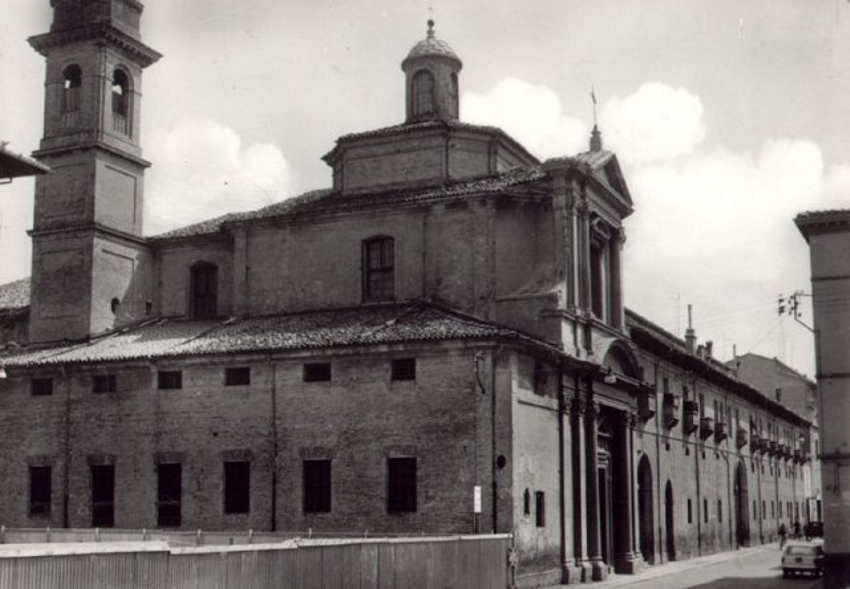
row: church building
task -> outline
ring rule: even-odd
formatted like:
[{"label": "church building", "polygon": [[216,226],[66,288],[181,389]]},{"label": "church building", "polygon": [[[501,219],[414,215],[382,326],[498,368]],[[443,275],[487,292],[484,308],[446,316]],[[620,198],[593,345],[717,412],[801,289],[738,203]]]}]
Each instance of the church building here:
[{"label": "church building", "polygon": [[51,30],[28,41],[46,60],[44,137],[34,157],[52,171],[36,179],[32,277],[0,287],[0,470],[5,474],[0,523],[8,527],[102,527],[344,533],[456,534],[506,532],[514,534],[522,585],[593,581],[674,560],[772,541],[781,522],[806,521],[804,475],[812,465],[810,422],[739,379],[690,330],[682,340],[624,306],[622,260],[625,221],[635,206],[617,159],[594,127],[587,152],[541,161],[500,128],[462,123],[459,110],[461,58],[435,34],[434,22],[401,62],[407,118],[395,126],[341,136],[323,158],[330,168],[330,186],[253,211],[229,214],[150,237],[142,232],[145,169],[139,137],[142,73],[162,57],[139,37],[142,4],[137,0],[54,0]]}]

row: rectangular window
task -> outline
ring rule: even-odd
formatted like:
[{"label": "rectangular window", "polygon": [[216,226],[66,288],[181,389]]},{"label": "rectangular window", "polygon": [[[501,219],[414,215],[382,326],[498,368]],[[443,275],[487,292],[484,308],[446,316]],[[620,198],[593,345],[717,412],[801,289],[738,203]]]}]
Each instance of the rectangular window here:
[{"label": "rectangular window", "polygon": [[708,523],[709,518],[708,509],[708,505],[707,500],[708,499],[704,498],[703,509],[704,513],[703,514],[703,519],[704,523]]},{"label": "rectangular window", "polygon": [[524,492],[523,499],[523,512],[525,516],[529,516],[531,512],[531,506],[530,491],[526,488]]},{"label": "rectangular window", "polygon": [[114,523],[114,510],[115,474],[113,465],[91,465],[91,515],[92,527],[112,527]]},{"label": "rectangular window", "polygon": [[182,389],[182,371],[158,371],[158,388],[162,390],[178,389]]},{"label": "rectangular window", "polygon": [[535,494],[535,505],[536,511],[535,515],[536,519],[536,527],[545,527],[545,523],[546,519],[545,514],[545,493],[542,491],[537,491]]},{"label": "rectangular window", "polygon": [[33,378],[31,382],[31,392],[32,396],[47,396],[53,394],[53,378]]},{"label": "rectangular window", "polygon": [[229,461],[224,463],[224,513],[231,514],[249,513],[250,509],[250,462],[246,461]]},{"label": "rectangular window", "polygon": [[776,517],[775,512],[775,505],[774,500],[771,500],[771,517],[772,519]]},{"label": "rectangular window", "polygon": [[718,521],[721,522],[723,521],[722,508],[722,500],[718,499],[717,502],[717,509]]},{"label": "rectangular window", "polygon": [[93,382],[93,393],[108,393],[115,392],[117,383],[115,374],[105,374],[103,375],[95,375]]},{"label": "rectangular window", "polygon": [[754,499],[753,502],[753,512],[752,510],[753,516],[754,518],[758,517],[758,513],[757,500]]},{"label": "rectangular window", "polygon": [[305,513],[329,513],[331,509],[331,460],[321,459],[323,460],[303,460],[303,508]]},{"label": "rectangular window", "polygon": [[416,358],[401,358],[392,360],[392,375],[391,377],[393,381],[410,380],[416,380]]},{"label": "rectangular window", "polygon": [[330,362],[320,362],[318,363],[308,363],[303,365],[303,382],[325,382],[330,381],[332,375]]},{"label": "rectangular window", "polygon": [[688,524],[692,524],[692,500],[689,498],[687,501],[687,520]]},{"label": "rectangular window", "polygon": [[362,279],[363,297],[364,302],[390,300],[394,299],[394,240],[390,237],[377,237],[362,242],[362,267],[363,275]]},{"label": "rectangular window", "polygon": [[765,519],[766,517],[766,501],[764,500],[762,500],[761,511],[761,519]]},{"label": "rectangular window", "polygon": [[52,484],[51,466],[31,466],[29,469],[29,513],[31,516],[38,515],[49,515],[51,510]]},{"label": "rectangular window", "polygon": [[232,386],[249,385],[251,381],[251,376],[250,367],[233,367],[225,369],[225,386]]},{"label": "rectangular window", "polygon": [[782,389],[781,387],[777,387],[776,389],[775,387],[775,399],[777,402],[781,402]]},{"label": "rectangular window", "polygon": [[181,523],[182,473],[182,465],[178,463],[159,463],[157,467],[158,486],[157,493],[157,526],[162,527],[179,527]]},{"label": "rectangular window", "polygon": [[388,500],[387,509],[389,513],[415,512],[417,508],[417,465],[415,457],[387,458],[388,474]]}]

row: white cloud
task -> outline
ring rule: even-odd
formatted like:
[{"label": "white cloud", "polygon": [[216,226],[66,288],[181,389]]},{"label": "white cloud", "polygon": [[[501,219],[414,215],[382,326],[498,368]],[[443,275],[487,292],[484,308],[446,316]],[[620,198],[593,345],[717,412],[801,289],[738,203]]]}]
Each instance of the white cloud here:
[{"label": "white cloud", "polygon": [[292,185],[292,179],[286,158],[275,145],[268,143],[255,143],[245,146],[238,134],[231,128],[211,120],[186,120],[171,129],[153,131],[145,154],[154,164],[146,176],[146,233],[155,233],[230,212],[258,208],[288,196]]},{"label": "white cloud", "polygon": [[624,160],[634,164],[665,160],[692,152],[695,146],[703,141],[706,132],[702,122],[703,109],[701,100],[684,88],[674,88],[660,82],[648,82],[643,84],[633,93],[624,98],[614,97],[607,101],[601,113],[600,124],[609,147],[617,151]]},{"label": "white cloud", "polygon": [[587,149],[589,131],[581,121],[564,115],[560,101],[554,91],[545,86],[534,85],[515,78],[505,78],[485,94],[464,93],[462,97],[461,112],[464,121],[478,124],[499,126],[537,156],[541,158],[570,155]]}]

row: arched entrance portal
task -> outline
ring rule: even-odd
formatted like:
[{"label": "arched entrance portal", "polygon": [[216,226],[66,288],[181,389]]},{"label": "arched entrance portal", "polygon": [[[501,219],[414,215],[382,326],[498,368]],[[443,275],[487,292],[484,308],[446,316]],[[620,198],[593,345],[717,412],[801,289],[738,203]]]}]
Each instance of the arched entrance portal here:
[{"label": "arched entrance portal", "polygon": [[737,543],[739,547],[744,546],[749,546],[749,520],[748,505],[747,474],[746,469],[743,463],[739,462],[736,470],[734,488],[736,505],[735,506],[735,511],[737,538]]},{"label": "arched entrance portal", "polygon": [[652,470],[648,459],[645,454],[640,461],[638,471],[638,511],[640,530],[640,548],[644,561],[651,564],[655,563],[654,532],[653,501]]},{"label": "arched entrance portal", "polygon": [[675,537],[674,501],[672,485],[668,479],[665,490],[665,525],[666,551],[668,560],[672,561],[676,560]]}]

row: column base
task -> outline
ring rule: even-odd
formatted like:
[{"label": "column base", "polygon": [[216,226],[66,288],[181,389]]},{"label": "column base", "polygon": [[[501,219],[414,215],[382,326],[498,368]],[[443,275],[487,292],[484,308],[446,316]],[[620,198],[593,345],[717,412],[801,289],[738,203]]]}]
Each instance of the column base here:
[{"label": "column base", "polygon": [[824,563],[824,580],[823,585],[824,589],[844,589],[850,585],[850,554],[846,553],[826,553]]},{"label": "column base", "polygon": [[590,562],[590,576],[592,581],[603,581],[607,579],[609,571],[608,566],[600,557],[591,557]]},{"label": "column base", "polygon": [[619,574],[636,574],[644,568],[644,563],[641,556],[632,552],[626,552],[628,553],[617,555],[615,557],[615,572]]},{"label": "column base", "polygon": [[587,562],[581,563],[570,561],[565,561],[561,567],[561,584],[571,584],[580,583],[589,580],[588,573],[590,567]]}]

